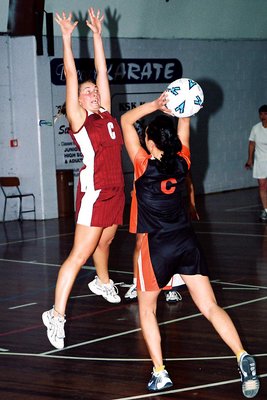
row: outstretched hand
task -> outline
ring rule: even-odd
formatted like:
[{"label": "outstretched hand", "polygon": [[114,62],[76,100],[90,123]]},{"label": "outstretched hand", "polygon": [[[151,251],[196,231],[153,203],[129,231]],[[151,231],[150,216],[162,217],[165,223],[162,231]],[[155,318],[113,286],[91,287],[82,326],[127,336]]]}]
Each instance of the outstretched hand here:
[{"label": "outstretched hand", "polygon": [[72,13],[69,13],[69,15],[67,18],[65,12],[63,12],[61,17],[57,12],[56,14],[55,21],[57,22],[61,29],[62,33],[62,35],[69,34],[71,35],[78,23],[78,21],[72,22]]},{"label": "outstretched hand", "polygon": [[166,103],[168,102],[168,95],[166,91],[164,91],[160,96],[160,97],[155,100],[155,103],[158,110],[160,110],[165,113],[169,115],[172,115],[172,111],[170,110],[166,107]]},{"label": "outstretched hand", "polygon": [[102,23],[104,19],[104,15],[100,16],[100,10],[97,11],[96,16],[94,10],[92,7],[88,9],[88,13],[91,21],[87,20],[86,21],[87,26],[91,29],[93,33],[98,33],[100,36],[102,32]]}]

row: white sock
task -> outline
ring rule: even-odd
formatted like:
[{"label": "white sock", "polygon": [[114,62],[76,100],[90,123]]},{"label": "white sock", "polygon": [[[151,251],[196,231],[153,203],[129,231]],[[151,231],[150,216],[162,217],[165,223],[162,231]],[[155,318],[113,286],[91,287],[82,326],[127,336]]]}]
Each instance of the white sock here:
[{"label": "white sock", "polygon": [[243,357],[248,354],[243,348],[237,355],[237,360],[239,364],[242,358]]}]

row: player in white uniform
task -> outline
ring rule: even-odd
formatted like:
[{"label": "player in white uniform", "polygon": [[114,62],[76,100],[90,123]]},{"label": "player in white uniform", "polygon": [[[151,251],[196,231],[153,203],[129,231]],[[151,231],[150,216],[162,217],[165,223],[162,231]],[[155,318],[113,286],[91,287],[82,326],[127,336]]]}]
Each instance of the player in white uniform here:
[{"label": "player in white uniform", "polygon": [[248,159],[245,165],[246,168],[249,169],[253,167],[253,177],[258,180],[259,189],[259,193],[263,209],[259,218],[263,221],[267,221],[267,105],[263,105],[258,110],[259,114],[259,118],[261,122],[253,126],[249,138],[248,155]]}]

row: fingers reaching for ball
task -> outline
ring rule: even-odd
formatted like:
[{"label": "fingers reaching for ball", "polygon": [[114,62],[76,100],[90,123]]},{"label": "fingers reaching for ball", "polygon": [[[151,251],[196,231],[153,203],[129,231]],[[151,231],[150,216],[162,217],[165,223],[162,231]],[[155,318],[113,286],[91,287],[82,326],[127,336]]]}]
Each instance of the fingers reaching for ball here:
[{"label": "fingers reaching for ball", "polygon": [[173,115],[172,111],[169,109],[168,108],[166,105],[168,101],[168,92],[166,91],[164,91],[156,101],[157,103],[157,108],[163,112],[170,115]]}]

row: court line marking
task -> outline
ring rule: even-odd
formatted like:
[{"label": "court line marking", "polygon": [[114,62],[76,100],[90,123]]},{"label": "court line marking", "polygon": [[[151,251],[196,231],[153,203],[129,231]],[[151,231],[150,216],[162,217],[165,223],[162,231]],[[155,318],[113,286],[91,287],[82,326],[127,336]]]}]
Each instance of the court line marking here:
[{"label": "court line marking", "polygon": [[[157,396],[168,395],[178,393],[186,392],[198,389],[202,389],[226,385],[239,382],[240,384],[240,379],[234,379],[232,380],[222,381],[211,383],[200,385],[193,386],[179,389],[175,389],[161,392],[160,391],[153,393],[154,392],[148,394],[132,396],[128,397],[121,397],[113,400],[130,400],[148,398]],[[259,376],[259,378],[263,378],[267,377],[267,374],[262,374],[257,376]]]},{"label": "court line marking", "polygon": [[[87,357],[73,356],[55,355],[35,353],[11,352],[3,349],[4,353],[0,353],[0,355],[6,356],[13,356],[41,358],[56,359],[74,360],[89,361],[95,361],[116,362],[151,362],[151,358],[117,358],[95,357]],[[222,360],[236,359],[235,354],[230,356],[222,356],[188,357],[180,357],[164,358],[164,360],[169,362],[186,361],[190,362]],[[267,353],[261,353],[257,354],[250,354],[257,358],[263,357],[267,357]]]},{"label": "court line marking", "polygon": [[[130,400],[139,399],[157,396],[161,395],[165,395],[184,392],[199,389],[203,389],[211,387],[220,386],[233,383],[240,382],[240,379],[233,379],[235,380],[223,381],[209,384],[193,386],[192,387],[170,390],[162,392],[151,393],[142,395],[126,397],[121,397],[116,400]],[[47,353],[40,354],[18,353],[6,353],[2,352],[4,353],[0,353],[0,357],[2,355],[21,355],[37,357],[45,357],[60,358],[73,359],[84,360],[80,357],[75,358],[67,356],[52,356]],[[167,358],[166,361],[172,361],[181,360],[181,361],[203,360],[229,358],[235,358],[235,356],[226,356],[224,357],[203,357],[194,359],[192,358],[175,358],[171,359]],[[267,298],[267,297],[257,299],[224,307],[224,309],[236,307],[237,306],[255,302],[260,301]],[[161,323],[159,325],[165,325],[178,320],[174,320]],[[111,359],[103,359],[97,358],[97,360],[102,361],[111,361]],[[263,378],[267,376],[267,374],[261,374],[258,378]],[[90,360],[96,360],[96,358],[84,358],[86,361]],[[146,360],[140,359],[135,359],[138,361],[151,361],[150,359]],[[203,315],[200,312],[199,314],[191,316],[192,317],[199,315]],[[266,356],[266,354],[261,354],[257,356]],[[191,317],[187,317],[182,319],[187,319]],[[69,347],[65,348],[64,350],[71,348]],[[118,361],[121,359],[112,359]],[[123,363],[126,360],[122,359]],[[133,330],[127,332],[133,332]],[[100,341],[101,339],[97,340]]]},{"label": "court line marking", "polygon": [[[267,237],[267,235],[263,234],[249,234],[225,232],[216,232],[212,230],[206,232],[195,229],[196,234],[221,234],[238,236],[259,237]],[[61,236],[73,235],[73,233],[71,234],[67,234],[57,235],[45,237],[36,238],[21,240],[20,241],[8,242],[0,243],[0,246],[5,246],[14,244],[30,242],[33,241],[44,240]],[[203,222],[205,221],[199,221],[201,222],[197,222],[197,224],[206,224],[213,225],[217,224],[226,225],[248,225],[248,223],[238,223],[228,222],[230,223],[224,222],[209,221]],[[124,230],[119,230],[128,232],[128,228]],[[250,224],[254,226],[255,226],[255,223]],[[262,222],[260,226],[264,224]],[[0,260],[4,260],[6,259],[2,259]],[[129,235],[131,235],[130,232]]]},{"label": "court line marking", "polygon": [[9,241],[2,243],[0,243],[0,246],[8,245],[13,244],[23,243],[33,241],[40,240],[44,240],[52,238],[61,237],[65,236],[74,235],[74,232],[70,233],[67,233],[54,235],[39,237],[32,238],[19,240],[15,241]]},{"label": "court line marking", "polygon": [[[126,335],[134,333],[141,331],[141,328],[136,328],[134,329],[125,331],[110,335],[93,339],[88,341],[78,343],[68,346],[63,349],[55,349],[45,352],[39,354],[41,354],[45,355],[57,353],[63,351],[65,351],[69,349],[73,349],[79,347],[102,341],[107,340]],[[159,323],[159,326],[169,325],[170,324],[187,320],[201,316],[202,316],[202,313],[195,313],[197,314],[193,314],[186,316],[170,320],[162,322]],[[267,300],[267,296],[265,296],[260,298],[246,301],[245,302],[233,304],[222,308],[226,310],[227,309],[229,309],[246,305],[251,304],[262,301]]]},{"label": "court line marking", "polygon": [[7,308],[11,310],[16,309],[26,307],[38,304],[39,303],[34,302],[32,303],[31,303],[15,306]]},{"label": "court line marking", "polygon": [[221,225],[237,225],[235,226],[243,225],[248,226],[246,225],[257,226],[261,226],[266,225],[266,222],[262,222],[259,220],[256,222],[249,222],[231,221],[225,221],[207,220],[201,220],[197,221],[192,221],[193,224],[195,228],[195,231],[197,226],[202,224],[205,225],[205,224],[212,225],[220,224]]},{"label": "court line marking", "polygon": [[261,289],[257,288],[245,288],[229,287],[224,287],[223,290],[234,290],[232,291],[237,290],[235,291],[239,290],[242,291],[240,290],[254,291],[258,291]]},{"label": "court line marking", "polygon": [[[52,267],[58,267],[58,268],[62,265],[60,264],[46,263],[35,261],[30,261],[20,260],[10,259],[0,258],[0,263],[1,261],[5,262],[9,262],[23,264],[27,264],[32,265],[36,264],[36,265]],[[109,269],[110,272],[131,275],[134,273],[130,271],[123,271],[111,269]],[[96,271],[94,266],[91,266],[85,265],[80,269]]]},{"label": "court line marking", "polygon": [[[67,233],[53,235],[36,237],[27,239],[24,239],[12,241],[8,241],[1,243],[0,242],[0,246],[3,246],[16,244],[29,242],[33,241],[44,240],[63,237],[74,235],[75,231]],[[196,226],[199,224],[208,224],[215,225],[213,224],[232,225],[251,225],[255,226],[255,222],[247,222],[217,221],[212,220],[210,221],[206,220],[201,220],[199,221],[193,221],[194,226]],[[129,233],[129,225],[127,224],[128,225],[123,225],[118,228],[118,232],[128,232],[131,236],[131,233]],[[264,224],[265,223],[257,222],[260,226]],[[196,229],[196,233],[202,233],[197,231]],[[231,210],[230,208],[229,210],[225,210],[227,211]]]},{"label": "court line marking", "polygon": [[[132,400],[137,399],[148,398],[157,396],[161,395],[169,395],[177,393],[187,392],[192,391],[198,389],[203,389],[226,385],[234,383],[240,383],[240,378],[236,378],[231,380],[221,381],[199,385],[192,386],[184,388],[168,390],[166,391],[158,391],[158,392],[131,396],[125,397],[120,397],[113,400]],[[74,360],[76,359],[86,361],[94,360],[101,361],[112,361],[109,359],[85,358],[81,358],[61,356],[53,356],[36,354],[26,353],[0,353],[0,355],[17,356],[37,357],[46,358],[67,359]],[[178,360],[184,361],[188,361],[211,360],[217,359],[236,358],[235,356],[226,356],[224,357],[215,357],[185,358],[179,358]],[[128,361],[142,361],[151,362],[151,359],[130,359],[122,359],[123,362]],[[259,374],[258,377],[262,379],[267,377],[267,373],[263,374]],[[267,355],[267,354],[261,354],[253,356],[257,357],[262,357]],[[115,361],[120,361],[120,359],[115,359]],[[178,359],[173,359],[170,361],[175,361]],[[171,359],[164,359],[169,361]]]},{"label": "court line marking", "polygon": [[[29,242],[33,241],[50,239],[59,237],[58,238],[66,236],[74,235],[75,232],[73,230],[73,232],[58,234],[46,236],[34,237],[35,238],[24,239],[12,241],[8,241],[3,243],[0,243],[0,246],[2,246],[14,244]],[[125,230],[129,231],[128,224],[127,225],[123,225],[118,228],[118,231],[125,231]]]},{"label": "court line marking", "polygon": [[249,209],[247,210],[254,208],[258,210],[260,210],[260,204],[253,204],[255,205],[250,205],[238,207],[229,208],[228,210],[228,208],[223,211],[229,212],[227,211],[238,211],[244,209]]},{"label": "court line marking", "polygon": [[[241,290],[254,291],[258,291],[261,289],[267,289],[267,287],[262,286],[258,286],[246,284],[231,283],[227,282],[222,282],[218,280],[213,280],[215,281],[211,281],[211,283],[215,283],[229,285],[234,286],[236,287],[232,287],[222,288],[224,290]],[[74,296],[70,296],[69,299],[75,299],[91,297],[97,296],[97,295],[93,293],[89,293],[87,294]],[[37,302],[33,302],[34,303],[25,304],[11,307],[7,308],[11,310],[39,304]],[[132,285],[130,284],[126,284],[123,282],[115,282],[116,287],[117,286],[124,287],[129,287]]]},{"label": "court line marking", "polygon": [[267,236],[266,234],[258,234],[240,233],[223,232],[207,231],[209,232],[201,231],[196,231],[196,234],[200,234],[205,235],[205,234],[214,235],[231,236],[249,237],[259,237],[266,238]]},{"label": "court line marking", "polygon": [[[34,325],[36,326],[31,326],[27,328],[15,330],[15,331],[8,332],[4,333],[0,333],[0,337],[2,336],[6,336],[10,334],[14,334],[14,333],[18,334],[18,332],[23,332],[31,330],[41,328],[39,327],[43,325]],[[244,287],[245,290],[247,286],[254,286],[255,288],[255,285],[251,285],[241,284],[229,282],[221,282],[218,280],[212,280],[211,283],[225,284],[228,285],[234,285],[238,286],[239,285]],[[87,313],[87,314],[80,316],[73,317],[69,320],[73,320],[77,319],[82,318],[85,316],[92,316],[92,313]],[[127,303],[123,303],[120,307],[127,307],[128,305]],[[107,309],[103,310],[99,313],[106,312],[107,312]],[[97,296],[94,294],[89,294],[88,297],[91,296]],[[114,310],[118,310],[118,307],[115,307]],[[75,296],[71,296],[70,299],[73,298],[75,298]],[[265,287],[261,287],[261,289],[266,289]],[[109,308],[108,311],[111,311]],[[3,300],[7,300],[9,299],[5,299]],[[200,312],[199,315],[201,315]]]},{"label": "court line marking", "polygon": [[217,283],[223,285],[233,286],[237,286],[244,289],[248,288],[263,289],[267,289],[267,287],[266,286],[262,286],[249,284],[245,284],[234,282],[227,282],[219,280],[210,281],[213,283]]}]

